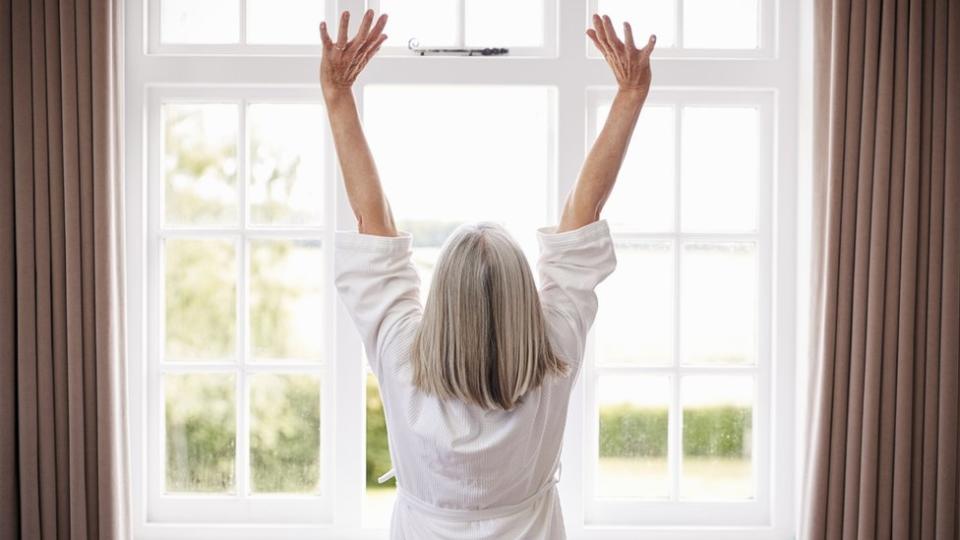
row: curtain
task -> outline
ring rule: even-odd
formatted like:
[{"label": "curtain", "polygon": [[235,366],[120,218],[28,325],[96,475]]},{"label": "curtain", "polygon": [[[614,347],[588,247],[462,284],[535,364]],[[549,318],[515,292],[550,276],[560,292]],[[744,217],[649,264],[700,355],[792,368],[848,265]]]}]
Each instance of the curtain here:
[{"label": "curtain", "polygon": [[118,5],[111,0],[0,0],[0,539],[129,538],[124,393],[120,391],[125,377],[119,352],[122,339],[119,206],[118,145]]},{"label": "curtain", "polygon": [[960,0],[815,0],[816,47],[814,225],[817,236],[816,354],[812,409],[813,415],[801,526],[802,538],[960,539],[958,455],[960,324]]}]

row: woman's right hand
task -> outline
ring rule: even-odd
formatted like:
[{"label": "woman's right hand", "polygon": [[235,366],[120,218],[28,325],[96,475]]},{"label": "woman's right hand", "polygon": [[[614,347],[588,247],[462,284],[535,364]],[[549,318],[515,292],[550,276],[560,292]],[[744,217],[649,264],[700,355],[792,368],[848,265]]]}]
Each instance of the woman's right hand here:
[{"label": "woman's right hand", "polygon": [[374,11],[369,9],[365,13],[356,34],[352,39],[348,39],[349,11],[343,11],[340,16],[338,33],[335,42],[330,38],[325,21],[321,23],[320,30],[323,47],[323,52],[320,69],[320,80],[323,93],[327,96],[340,92],[349,92],[357,77],[387,38],[383,31],[387,21],[387,14],[382,14],[373,25]]},{"label": "woman's right hand", "polygon": [[645,46],[639,49],[635,46],[631,27],[628,22],[624,22],[624,42],[619,39],[609,16],[605,15],[601,18],[598,14],[593,14],[593,28],[586,30],[587,34],[601,53],[613,71],[621,90],[641,93],[644,98],[649,91],[652,78],[652,74],[650,66],[650,56],[654,49],[656,41],[656,35],[650,36]]}]

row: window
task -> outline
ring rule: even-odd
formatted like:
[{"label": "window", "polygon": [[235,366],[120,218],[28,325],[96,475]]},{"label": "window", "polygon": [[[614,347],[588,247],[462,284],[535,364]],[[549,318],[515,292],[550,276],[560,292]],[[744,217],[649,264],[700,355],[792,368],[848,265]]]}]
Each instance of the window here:
[{"label": "window", "polygon": [[[793,269],[797,31],[793,3],[774,0],[420,0],[368,0],[369,6],[390,13],[389,40],[354,88],[364,125],[399,226],[413,233],[424,298],[442,241],[462,222],[491,219],[507,226],[535,263],[537,227],[554,223],[615,95],[614,79],[583,33],[594,9],[631,21],[637,34],[658,33],[654,83],[605,214],[617,243],[618,269],[597,291],[602,299],[566,424],[560,492],[570,538],[700,537],[789,538],[793,521]],[[393,482],[376,482],[391,466],[377,384],[331,282],[333,231],[356,227],[341,182],[316,77],[319,21],[348,8],[356,16],[367,6],[361,1],[143,0],[126,2],[125,140],[129,363],[136,538],[383,537],[393,502]],[[411,37],[426,47],[508,47],[510,55],[491,58],[419,57],[407,50]]]}]

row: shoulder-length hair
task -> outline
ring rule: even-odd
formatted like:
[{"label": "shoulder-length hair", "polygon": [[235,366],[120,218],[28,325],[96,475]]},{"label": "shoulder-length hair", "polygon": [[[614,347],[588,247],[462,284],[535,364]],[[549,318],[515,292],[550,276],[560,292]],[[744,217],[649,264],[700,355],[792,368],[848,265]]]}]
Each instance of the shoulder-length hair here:
[{"label": "shoulder-length hair", "polygon": [[568,365],[556,356],[547,338],[543,313],[531,269],[518,244],[501,226],[492,223],[483,222],[460,226],[446,242],[435,268],[421,323],[412,346],[413,383],[422,391],[444,398],[456,398],[486,409],[511,410],[527,392],[538,387],[547,375],[567,375]]}]

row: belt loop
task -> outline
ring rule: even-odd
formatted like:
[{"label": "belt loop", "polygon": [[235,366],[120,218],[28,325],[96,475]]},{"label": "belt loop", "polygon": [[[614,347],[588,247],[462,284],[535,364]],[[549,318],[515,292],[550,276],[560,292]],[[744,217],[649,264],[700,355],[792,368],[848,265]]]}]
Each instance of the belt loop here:
[{"label": "belt loop", "polygon": [[392,478],[396,478],[396,473],[395,468],[392,468],[378,478],[378,484],[382,484],[386,482]]}]

